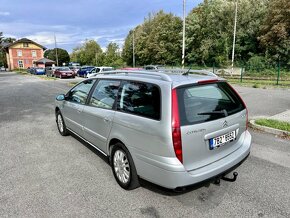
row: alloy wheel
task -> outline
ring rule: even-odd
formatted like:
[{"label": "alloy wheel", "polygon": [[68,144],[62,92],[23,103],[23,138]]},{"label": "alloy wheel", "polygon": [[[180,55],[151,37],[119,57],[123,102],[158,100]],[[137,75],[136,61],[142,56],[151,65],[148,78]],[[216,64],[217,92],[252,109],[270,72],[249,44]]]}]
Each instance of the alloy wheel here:
[{"label": "alloy wheel", "polygon": [[114,154],[113,160],[114,168],[115,173],[119,181],[124,184],[128,183],[130,180],[130,167],[128,159],[126,155],[126,153],[121,150],[117,150]]}]

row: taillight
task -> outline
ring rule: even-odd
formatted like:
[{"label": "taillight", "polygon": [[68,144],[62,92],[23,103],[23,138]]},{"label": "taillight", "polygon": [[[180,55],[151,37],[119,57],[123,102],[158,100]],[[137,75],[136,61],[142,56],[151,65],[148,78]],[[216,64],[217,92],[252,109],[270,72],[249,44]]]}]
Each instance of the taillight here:
[{"label": "taillight", "polygon": [[173,89],[172,92],[172,137],[173,145],[175,153],[176,156],[181,163],[183,163],[182,150],[181,131],[180,126],[179,111],[177,94],[176,89]]},{"label": "taillight", "polygon": [[227,83],[231,89],[235,92],[238,97],[239,95],[239,97],[243,104],[246,110],[246,129],[248,129],[248,110],[246,105],[244,101],[241,97],[239,93],[228,83]]},{"label": "taillight", "polygon": [[246,112],[246,131],[248,128],[248,110],[245,104]]}]

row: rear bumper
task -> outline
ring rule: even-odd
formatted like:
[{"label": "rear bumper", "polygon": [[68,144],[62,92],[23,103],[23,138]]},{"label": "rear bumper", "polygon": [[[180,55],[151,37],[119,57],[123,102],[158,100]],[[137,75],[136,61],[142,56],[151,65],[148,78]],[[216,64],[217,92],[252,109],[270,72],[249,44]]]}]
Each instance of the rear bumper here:
[{"label": "rear bumper", "polygon": [[[180,172],[180,167],[169,165],[165,169],[158,166],[152,162],[144,161],[137,157],[137,162],[136,164],[138,175],[142,178],[151,182],[167,188],[173,189],[177,188],[191,185],[220,176],[229,172],[237,167],[249,156],[251,144],[251,137],[250,133],[246,130],[244,141],[242,145],[239,149],[227,156],[215,162],[195,170],[189,172],[184,170]],[[180,164],[182,167],[184,165]]]},{"label": "rear bumper", "polygon": [[63,75],[60,75],[64,78],[70,78],[75,76],[73,75],[61,74]]}]

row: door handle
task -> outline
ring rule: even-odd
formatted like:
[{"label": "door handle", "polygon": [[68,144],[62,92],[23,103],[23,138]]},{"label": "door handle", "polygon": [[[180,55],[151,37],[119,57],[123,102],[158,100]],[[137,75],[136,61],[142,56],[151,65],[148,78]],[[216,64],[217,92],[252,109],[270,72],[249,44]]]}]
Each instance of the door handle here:
[{"label": "door handle", "polygon": [[105,117],[104,120],[106,123],[113,121],[108,117]]}]

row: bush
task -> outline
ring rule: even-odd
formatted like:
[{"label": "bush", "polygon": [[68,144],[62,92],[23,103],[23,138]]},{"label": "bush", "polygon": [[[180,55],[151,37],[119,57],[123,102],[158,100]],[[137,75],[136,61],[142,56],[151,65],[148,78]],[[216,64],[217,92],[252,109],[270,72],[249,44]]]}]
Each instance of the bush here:
[{"label": "bush", "polygon": [[248,60],[246,69],[250,70],[248,71],[253,71],[260,72],[266,69],[267,68],[266,64],[266,60],[265,57],[259,56],[254,56],[252,57]]}]

